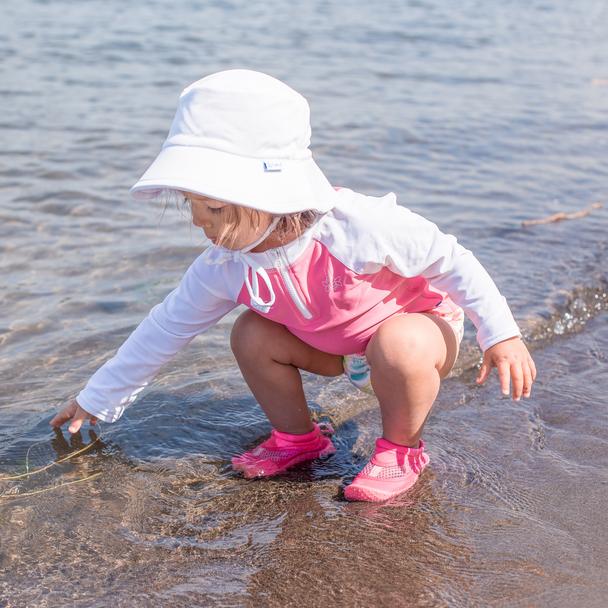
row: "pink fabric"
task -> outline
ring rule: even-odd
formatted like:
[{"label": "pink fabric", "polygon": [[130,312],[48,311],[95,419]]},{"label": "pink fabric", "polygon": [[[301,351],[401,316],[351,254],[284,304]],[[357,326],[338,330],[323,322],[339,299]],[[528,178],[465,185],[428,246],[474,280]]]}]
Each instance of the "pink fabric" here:
[{"label": "pink fabric", "polygon": [[273,430],[274,440],[277,447],[289,447],[294,444],[299,444],[309,442],[315,439],[320,434],[316,426],[309,433],[301,434],[292,434],[279,431],[275,429]]},{"label": "pink fabric", "polygon": [[232,465],[234,470],[242,472],[246,478],[262,477],[275,475],[284,471],[299,463],[333,454],[336,450],[330,438],[325,436],[334,432],[330,425],[320,425],[315,423],[313,431],[302,435],[295,435],[281,432],[275,429],[272,430],[270,438],[260,444],[252,450],[232,459]]},{"label": "pink fabric", "polygon": [[453,302],[450,298],[446,296],[441,304],[431,311],[429,311],[430,313],[438,316],[446,321],[451,327],[455,333],[458,346],[461,343],[464,332],[464,321],[465,317],[463,309]]},{"label": "pink fabric", "polygon": [[[295,335],[308,344],[324,352],[341,355],[364,352],[367,343],[381,323],[392,316],[405,312],[419,312],[430,311],[443,302],[445,294],[431,288],[424,277],[405,279],[384,267],[379,272],[372,274],[358,274],[348,268],[337,259],[318,241],[314,241],[289,267],[290,276],[298,293],[312,317],[307,320],[294,303],[278,269],[267,269],[276,297],[276,302],[268,313],[256,311],[263,316],[284,325]],[[243,286],[237,302],[252,308],[248,291]],[[267,287],[261,284],[259,293],[264,300],[270,296]]]}]

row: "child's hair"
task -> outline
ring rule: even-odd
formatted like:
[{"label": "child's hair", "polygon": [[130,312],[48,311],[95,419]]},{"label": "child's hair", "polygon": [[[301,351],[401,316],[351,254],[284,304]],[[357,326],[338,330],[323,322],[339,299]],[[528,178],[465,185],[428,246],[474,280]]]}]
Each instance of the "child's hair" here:
[{"label": "child's hair", "polygon": [[[262,222],[263,212],[253,209],[238,205],[231,204],[222,208],[221,212],[225,227],[215,241],[217,245],[230,248],[238,239],[238,226],[247,221],[255,229],[259,228]],[[305,210],[305,211],[282,215],[273,233],[280,237],[291,235],[298,237],[314,222],[318,214],[315,210]],[[180,212],[185,208],[192,214],[190,202],[179,190],[165,189],[159,193],[158,198],[164,205],[163,212],[170,203],[174,202]]]}]

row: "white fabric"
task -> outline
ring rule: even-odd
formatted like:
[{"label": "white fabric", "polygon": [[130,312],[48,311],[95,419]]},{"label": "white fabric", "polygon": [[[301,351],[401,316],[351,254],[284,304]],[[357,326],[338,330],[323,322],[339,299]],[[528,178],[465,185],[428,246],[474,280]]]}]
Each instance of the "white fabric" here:
[{"label": "white fabric", "polygon": [[387,265],[393,272],[407,278],[422,276],[434,287],[449,294],[453,301],[461,307],[477,329],[477,341],[483,351],[506,338],[521,335],[506,300],[501,294],[489,274],[473,254],[457,242],[453,235],[442,233],[434,223],[398,204],[394,192],[380,198],[367,196],[342,188],[338,205],[327,215],[328,220],[320,226],[319,240],[329,248],[333,255],[353,271],[360,273],[372,273]]},{"label": "white fabric", "polygon": [[[327,247],[333,256],[356,273],[375,273],[385,266],[405,277],[425,276],[432,286],[448,293],[455,302],[462,307],[477,328],[477,338],[482,350],[508,338],[521,334],[505,300],[488,274],[471,252],[457,243],[455,237],[441,232],[435,224],[397,204],[393,193],[380,198],[368,197],[343,188],[339,193],[338,204],[300,238],[284,247],[293,262],[313,238]],[[163,365],[198,334],[204,331],[236,306],[236,300],[243,286],[243,259],[262,276],[260,270],[273,268],[276,257],[273,250],[257,253],[233,251],[211,246],[193,262],[177,288],[170,293],[161,304],[156,305],[111,359],[94,374],[77,398],[80,405],[90,413],[107,422],[114,422]]]},{"label": "white fabric", "polygon": [[131,190],[133,197],[141,199],[154,197],[164,188],[184,190],[275,214],[282,214],[314,209],[323,212],[333,207],[336,197],[335,191],[314,161],[310,149],[310,110],[305,98],[285,84],[269,75],[249,70],[228,70],[213,74],[191,84],[180,95],[178,107],[168,135],[157,158]]},{"label": "white fabric", "polygon": [[177,288],[168,294],[162,303],[155,305],[112,358],[105,363],[91,378],[77,397],[78,403],[88,412],[107,422],[115,422],[163,365],[190,342],[195,336],[203,332],[236,306],[229,293],[222,289],[222,278],[218,271],[220,267],[206,264],[203,260],[209,249],[196,259],[187,270]]},{"label": "white fabric", "polygon": [[[282,217],[274,217],[269,226],[259,238],[249,245],[236,252],[237,257],[241,260],[243,268],[245,284],[252,302],[259,308],[264,309],[271,306],[275,303],[276,297],[269,277],[265,269],[258,264],[251,264],[245,254],[265,240],[274,230]],[[262,278],[269,292],[269,299],[266,303],[260,295],[258,276]],[[250,281],[249,274],[250,269],[253,282]]]}]

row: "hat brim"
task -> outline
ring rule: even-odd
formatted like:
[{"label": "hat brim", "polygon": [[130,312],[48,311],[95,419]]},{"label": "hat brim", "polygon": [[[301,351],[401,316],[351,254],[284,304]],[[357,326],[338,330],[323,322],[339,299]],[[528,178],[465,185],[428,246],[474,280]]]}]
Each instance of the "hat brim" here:
[{"label": "hat brim", "polygon": [[207,148],[173,145],[165,146],[141,178],[129,191],[135,199],[144,200],[154,198],[164,189],[172,189],[188,191],[219,200],[275,214],[292,213],[308,210],[328,211],[336,205],[337,193],[313,159],[271,161],[269,171],[264,159],[245,157]]}]

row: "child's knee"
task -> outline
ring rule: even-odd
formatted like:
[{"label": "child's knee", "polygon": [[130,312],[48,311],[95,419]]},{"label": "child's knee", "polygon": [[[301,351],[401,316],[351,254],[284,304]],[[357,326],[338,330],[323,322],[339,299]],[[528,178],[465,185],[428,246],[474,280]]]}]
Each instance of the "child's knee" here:
[{"label": "child's knee", "polygon": [[259,357],[260,353],[267,349],[272,333],[278,329],[277,324],[262,317],[251,310],[247,310],[240,315],[235,322],[231,331],[230,342],[231,348],[235,356],[252,355]]},{"label": "child's knee", "polygon": [[437,364],[437,354],[433,339],[426,330],[424,326],[401,317],[382,324],[371,339],[366,350],[366,355],[371,367],[378,366],[398,367],[403,370],[418,370],[426,368],[433,369]]},{"label": "child's knee", "polygon": [[238,356],[244,353],[255,351],[259,353],[259,346],[267,332],[264,322],[266,320],[251,310],[247,310],[234,322],[230,336],[230,347],[233,353]]}]

